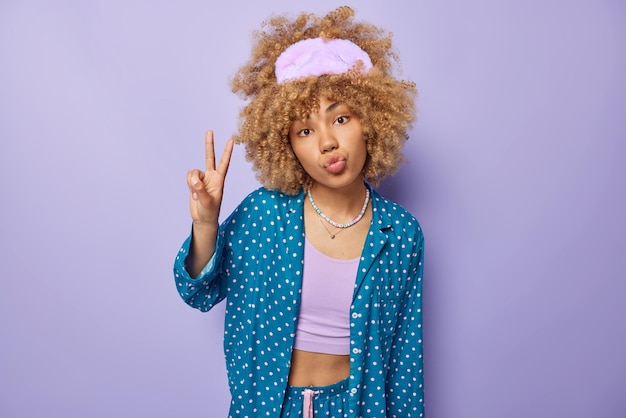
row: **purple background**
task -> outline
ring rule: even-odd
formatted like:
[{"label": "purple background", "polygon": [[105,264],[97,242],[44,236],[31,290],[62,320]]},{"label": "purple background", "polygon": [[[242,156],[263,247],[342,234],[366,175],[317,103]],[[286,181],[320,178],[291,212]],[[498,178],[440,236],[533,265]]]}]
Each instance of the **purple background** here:
[{"label": "purple background", "polygon": [[[184,178],[187,169],[203,166],[203,131],[213,127],[220,148],[236,127],[240,100],[229,92],[228,78],[249,54],[249,33],[273,12],[327,12],[341,2],[247,1],[63,1],[3,0],[0,4],[0,242],[0,417],[167,417],[188,416],[225,417],[229,400],[221,345],[222,307],[204,315],[187,307],[177,295],[171,274],[172,259],[190,227]],[[403,65],[402,77],[418,82],[419,121],[406,148],[407,162],[399,173],[380,187],[383,193],[405,205],[420,219],[426,233],[425,336],[428,417],[433,418],[511,418],[524,417],[613,418],[626,416],[626,302],[625,181],[626,7],[620,0],[444,1],[353,1],[357,16],[393,30]],[[228,213],[257,183],[238,146],[229,174],[223,214]]]}]

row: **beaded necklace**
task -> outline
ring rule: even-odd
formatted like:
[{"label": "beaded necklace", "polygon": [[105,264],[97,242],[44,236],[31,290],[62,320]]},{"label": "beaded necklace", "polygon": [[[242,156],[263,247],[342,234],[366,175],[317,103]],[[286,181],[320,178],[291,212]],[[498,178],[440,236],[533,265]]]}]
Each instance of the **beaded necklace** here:
[{"label": "beaded necklace", "polygon": [[307,192],[309,200],[312,206],[318,215],[327,222],[337,228],[345,229],[352,226],[358,222],[362,219],[366,211],[369,201],[370,197],[370,193],[369,188],[366,187],[366,194],[364,203],[360,212],[357,217],[347,223],[343,223],[343,224],[335,222],[326,215],[318,208],[313,199],[310,188]]}]

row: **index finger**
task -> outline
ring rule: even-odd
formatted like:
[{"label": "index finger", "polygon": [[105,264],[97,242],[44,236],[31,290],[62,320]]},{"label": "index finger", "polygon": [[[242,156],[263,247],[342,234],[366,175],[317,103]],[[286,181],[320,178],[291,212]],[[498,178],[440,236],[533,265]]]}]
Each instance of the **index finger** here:
[{"label": "index finger", "polygon": [[215,163],[214,140],[213,130],[207,130],[205,138],[205,162],[207,171],[211,171],[215,169]]}]

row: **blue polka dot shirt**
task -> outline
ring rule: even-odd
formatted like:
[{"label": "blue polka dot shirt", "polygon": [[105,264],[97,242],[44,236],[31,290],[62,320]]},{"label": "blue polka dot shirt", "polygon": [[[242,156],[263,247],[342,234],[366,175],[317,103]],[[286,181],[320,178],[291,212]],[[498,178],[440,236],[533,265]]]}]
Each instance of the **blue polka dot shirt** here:
[{"label": "blue polka dot shirt", "polygon": [[[207,311],[225,299],[225,315],[224,348],[231,396],[229,417],[279,417],[287,385],[301,294],[304,249],[303,192],[295,197],[261,188],[249,194],[220,226],[215,255],[196,278],[191,278],[184,266],[192,237],[187,238],[175,259],[174,272],[177,289],[186,303],[202,311]],[[372,220],[360,260],[350,313],[350,336],[349,417],[384,417],[407,418],[424,416],[422,325],[423,234],[417,220],[401,206],[382,197],[372,188]]]}]

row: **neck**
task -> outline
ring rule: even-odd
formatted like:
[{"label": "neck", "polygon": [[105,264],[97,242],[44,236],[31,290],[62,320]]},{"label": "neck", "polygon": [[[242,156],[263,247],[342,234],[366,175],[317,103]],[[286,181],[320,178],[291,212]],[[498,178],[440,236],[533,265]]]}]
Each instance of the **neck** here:
[{"label": "neck", "polygon": [[318,207],[328,216],[339,222],[343,222],[351,220],[361,210],[366,194],[366,185],[360,180],[348,186],[340,188],[331,188],[315,183],[311,188],[311,193]]}]

